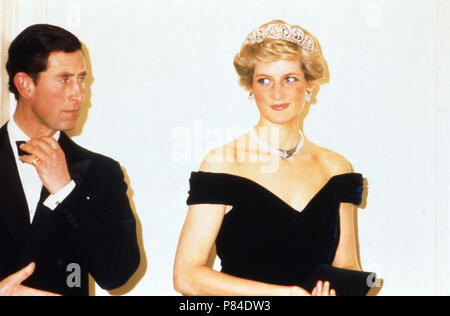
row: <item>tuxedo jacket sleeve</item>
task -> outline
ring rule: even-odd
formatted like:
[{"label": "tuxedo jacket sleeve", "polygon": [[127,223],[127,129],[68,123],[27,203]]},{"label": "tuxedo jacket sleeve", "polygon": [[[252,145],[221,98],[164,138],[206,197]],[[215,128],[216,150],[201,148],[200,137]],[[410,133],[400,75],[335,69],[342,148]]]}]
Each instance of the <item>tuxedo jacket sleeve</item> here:
[{"label": "tuxedo jacket sleeve", "polygon": [[117,163],[102,161],[98,161],[98,165],[93,168],[89,178],[98,178],[91,184],[87,183],[83,184],[83,179],[74,179],[78,186],[72,193],[55,211],[63,214],[66,221],[80,236],[81,240],[88,241],[87,248],[87,261],[89,271],[99,285],[106,290],[114,289],[124,284],[135,271],[139,264],[139,251],[136,238],[136,223],[126,194],[127,188],[122,171]]},{"label": "tuxedo jacket sleeve", "polygon": [[74,190],[55,211],[74,231],[74,236],[78,235],[79,239],[86,242],[86,262],[89,272],[103,289],[109,290],[119,287],[125,283],[136,270],[140,260],[136,232],[136,223],[127,194],[128,187],[124,180],[124,175],[119,164],[111,159],[103,156],[85,151],[80,146],[78,161],[73,161],[73,154],[69,148],[71,141],[62,134],[61,145],[67,154],[69,170],[77,186]]}]

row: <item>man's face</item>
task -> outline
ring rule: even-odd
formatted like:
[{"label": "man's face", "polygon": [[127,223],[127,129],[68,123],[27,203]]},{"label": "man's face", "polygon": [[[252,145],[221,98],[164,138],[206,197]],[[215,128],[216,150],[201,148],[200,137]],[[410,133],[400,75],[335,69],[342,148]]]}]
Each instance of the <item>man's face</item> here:
[{"label": "man's face", "polygon": [[82,51],[78,51],[73,53],[57,52],[51,53],[48,59],[48,67],[46,71],[41,73],[35,85],[34,92],[32,99],[32,110],[34,115],[43,126],[54,131],[66,131],[74,128],[80,112],[80,108],[84,99],[85,79],[87,75],[85,61]]}]

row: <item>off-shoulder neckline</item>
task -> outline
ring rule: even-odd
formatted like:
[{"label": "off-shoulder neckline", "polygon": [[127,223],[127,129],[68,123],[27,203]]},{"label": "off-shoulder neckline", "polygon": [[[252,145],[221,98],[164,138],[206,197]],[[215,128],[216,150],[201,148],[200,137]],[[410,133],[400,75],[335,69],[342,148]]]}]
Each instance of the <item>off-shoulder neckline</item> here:
[{"label": "off-shoulder neckline", "polygon": [[334,179],[350,175],[362,176],[362,174],[353,172],[349,173],[345,173],[332,176],[329,179],[316,193],[309,201],[302,210],[298,210],[293,207],[280,197],[270,190],[264,186],[252,179],[246,177],[233,174],[229,173],[211,172],[201,171],[193,172],[191,174],[198,174],[213,175],[226,176],[250,183],[250,184],[254,185],[265,192],[266,192],[274,198],[279,202],[290,210],[298,214],[304,214],[305,212],[310,206],[317,198],[320,194],[323,191],[327,188]]}]

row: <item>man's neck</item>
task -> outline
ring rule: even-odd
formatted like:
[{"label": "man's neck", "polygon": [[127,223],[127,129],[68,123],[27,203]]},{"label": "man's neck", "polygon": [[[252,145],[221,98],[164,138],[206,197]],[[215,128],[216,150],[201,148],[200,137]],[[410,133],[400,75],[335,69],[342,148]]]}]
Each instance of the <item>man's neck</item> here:
[{"label": "man's neck", "polygon": [[30,139],[34,139],[44,137],[52,137],[58,132],[50,129],[46,126],[34,115],[27,114],[27,112],[20,109],[24,108],[18,105],[15,113],[13,117],[16,124]]}]

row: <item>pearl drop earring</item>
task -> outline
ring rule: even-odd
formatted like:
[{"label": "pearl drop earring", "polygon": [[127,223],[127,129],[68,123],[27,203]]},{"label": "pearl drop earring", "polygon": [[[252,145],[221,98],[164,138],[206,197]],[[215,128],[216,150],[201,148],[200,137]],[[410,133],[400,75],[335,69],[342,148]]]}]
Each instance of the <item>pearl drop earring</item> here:
[{"label": "pearl drop earring", "polygon": [[307,102],[311,102],[312,98],[312,92],[308,90],[305,92],[307,92],[305,98]]}]

